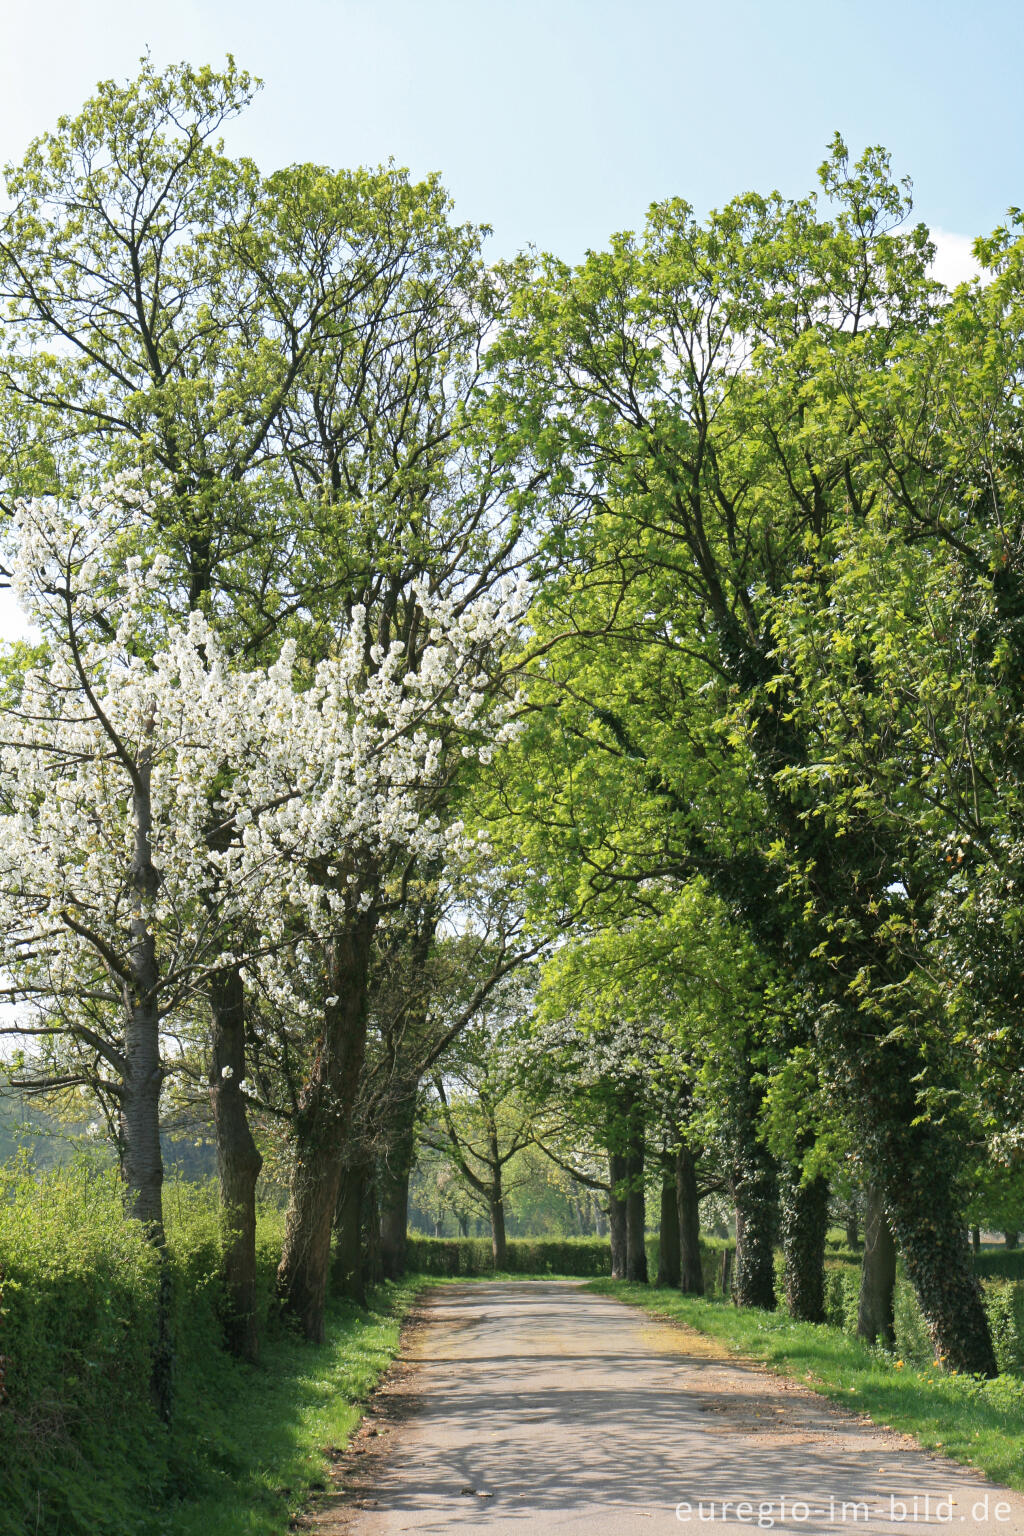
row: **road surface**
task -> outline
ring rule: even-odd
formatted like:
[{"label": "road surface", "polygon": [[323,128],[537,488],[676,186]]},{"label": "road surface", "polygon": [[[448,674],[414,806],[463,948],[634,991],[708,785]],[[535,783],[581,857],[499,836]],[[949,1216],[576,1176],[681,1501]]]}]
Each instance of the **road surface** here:
[{"label": "road surface", "polygon": [[320,1536],[445,1536],[548,1536],[661,1536],[670,1532],[720,1536],[770,1530],[781,1536],[920,1536],[959,1532],[969,1536],[1024,1536],[1024,1499],[831,1404],[795,1383],[726,1357],[715,1344],[568,1282],[504,1282],[438,1288],[428,1296],[400,1363],[378,1394],[356,1442],[337,1464],[338,1493],[329,1494],[302,1525]]}]

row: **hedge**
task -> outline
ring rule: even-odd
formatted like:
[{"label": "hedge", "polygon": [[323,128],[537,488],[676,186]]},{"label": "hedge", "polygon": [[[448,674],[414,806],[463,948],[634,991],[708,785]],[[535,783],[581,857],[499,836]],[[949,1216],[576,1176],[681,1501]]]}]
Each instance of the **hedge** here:
[{"label": "hedge", "polygon": [[[1024,1281],[981,1278],[982,1293],[1000,1371],[1009,1374],[1024,1374]],[[901,1275],[897,1277],[894,1300],[895,1354],[908,1363],[926,1365],[933,1359],[933,1348],[916,1295],[909,1281]],[[826,1267],[826,1321],[852,1335],[856,1332],[861,1269],[853,1264],[829,1263]]]},{"label": "hedge", "polygon": [[[204,1187],[169,1184],[165,1196],[173,1317],[175,1394],[179,1407],[173,1433],[157,1419],[150,1393],[152,1347],[156,1330],[157,1260],[138,1223],[125,1220],[115,1173],[84,1161],[69,1168],[31,1174],[24,1163],[0,1167],[0,1536],[19,1536],[38,1530],[49,1536],[140,1531],[144,1522],[140,1515],[162,1501],[187,1496],[209,1468],[194,1439],[218,1362],[227,1359],[221,1347],[218,1223],[215,1194]],[[280,1249],[280,1217],[265,1212],[260,1221],[259,1247],[262,1305],[271,1305],[275,1258]]]},{"label": "hedge", "polygon": [[996,1249],[981,1250],[975,1257],[975,1270],[978,1275],[987,1278],[999,1278],[1024,1281],[1024,1249]]},{"label": "hedge", "polygon": [[[592,1278],[610,1275],[610,1246],[607,1238],[588,1237],[559,1239],[537,1238],[518,1238],[508,1240],[505,1274],[552,1274]],[[448,1239],[410,1235],[407,1248],[407,1262],[410,1270],[424,1275],[480,1277],[494,1272],[490,1238]],[[709,1295],[720,1293],[719,1279],[722,1249],[735,1246],[727,1240],[701,1238],[701,1244],[706,1290]],[[658,1265],[658,1239],[652,1235],[646,1241],[649,1271],[653,1281]]]}]

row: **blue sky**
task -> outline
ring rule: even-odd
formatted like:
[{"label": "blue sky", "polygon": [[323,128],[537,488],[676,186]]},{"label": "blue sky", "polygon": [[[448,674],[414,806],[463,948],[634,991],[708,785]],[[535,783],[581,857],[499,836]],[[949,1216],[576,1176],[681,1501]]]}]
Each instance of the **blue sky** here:
[{"label": "blue sky", "polygon": [[262,97],[229,139],[266,167],[303,158],[344,165],[394,158],[417,172],[441,169],[464,218],[493,224],[495,254],[508,254],[530,241],[572,260],[617,229],[637,226],[650,200],[679,193],[703,211],[746,189],[806,191],[833,130],[840,129],[853,149],[878,141],[890,147],[899,171],[913,176],[918,214],[931,225],[964,238],[992,228],[1008,205],[1024,201],[1020,155],[1024,124],[1024,5],[1006,0],[975,0],[971,7],[942,0],[638,0],[489,0],[211,0],[150,6],[125,0],[21,0],[4,6],[0,27],[0,160],[19,158],[29,138],[82,101],[100,76],[129,76],[147,45],[155,60],[220,61],[227,50],[267,82]]}]

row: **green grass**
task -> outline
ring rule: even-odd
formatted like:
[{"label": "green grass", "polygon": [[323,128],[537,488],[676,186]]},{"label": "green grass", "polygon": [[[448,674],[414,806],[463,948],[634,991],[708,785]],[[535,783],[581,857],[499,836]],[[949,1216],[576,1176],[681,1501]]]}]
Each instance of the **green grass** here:
[{"label": "green grass", "polygon": [[203,1393],[194,1382],[183,1384],[174,1436],[178,1476],[186,1475],[186,1460],[203,1447],[196,1485],[134,1527],[133,1536],[281,1536],[291,1515],[305,1503],[311,1492],[325,1486],[326,1456],[332,1449],[344,1447],[362,1416],[367,1397],[396,1353],[401,1321],[423,1283],[415,1278],[374,1291],[367,1311],[339,1301],[329,1308],[326,1346],[313,1346],[280,1329],[266,1344],[260,1365],[256,1369],[222,1357]]},{"label": "green grass", "polygon": [[765,1364],[884,1426],[911,1434],[925,1447],[977,1468],[996,1481],[1017,1489],[1024,1489],[1024,1381],[1006,1374],[991,1382],[943,1373],[940,1369],[915,1367],[871,1348],[834,1327],[796,1322],[784,1315],[683,1296],[680,1292],[600,1279],[588,1282],[586,1289],[614,1297],[716,1339],[730,1351]]}]

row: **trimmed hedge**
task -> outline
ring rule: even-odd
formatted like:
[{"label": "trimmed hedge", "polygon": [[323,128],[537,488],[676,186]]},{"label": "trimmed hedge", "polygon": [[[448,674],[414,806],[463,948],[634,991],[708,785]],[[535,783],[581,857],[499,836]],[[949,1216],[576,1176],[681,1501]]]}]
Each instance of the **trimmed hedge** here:
[{"label": "trimmed hedge", "polygon": [[981,1250],[975,1257],[975,1270],[978,1275],[985,1278],[998,1278],[1024,1281],[1024,1249],[996,1249]]},{"label": "trimmed hedge", "polygon": [[[1015,1375],[1024,1374],[1024,1281],[981,1278],[984,1305],[992,1334],[997,1363],[1001,1372]],[[900,1360],[917,1365],[927,1365],[933,1360],[933,1348],[916,1295],[910,1283],[902,1275],[897,1278],[894,1300],[895,1351]],[[826,1322],[852,1335],[856,1333],[861,1268],[852,1264],[830,1263],[826,1267]]]},{"label": "trimmed hedge", "polygon": [[[504,1273],[521,1274],[546,1274],[597,1278],[610,1275],[610,1246],[607,1238],[579,1237],[560,1239],[536,1238],[510,1239],[507,1244],[507,1267]],[[410,1235],[407,1247],[407,1261],[410,1271],[426,1275],[479,1277],[494,1273],[490,1238],[448,1239]],[[702,1237],[701,1244],[706,1290],[709,1295],[720,1294],[719,1276],[723,1249],[735,1246],[727,1240]],[[649,1270],[653,1280],[658,1265],[658,1238],[651,1236],[646,1241]]]},{"label": "trimmed hedge", "polygon": [[[607,1239],[587,1238],[549,1239],[521,1238],[508,1240],[506,1273],[535,1274],[546,1273],[587,1277],[597,1277],[610,1274],[610,1252]],[[494,1270],[490,1237],[449,1239],[410,1235],[407,1244],[407,1264],[410,1271],[423,1274],[449,1277],[486,1275]]]}]

